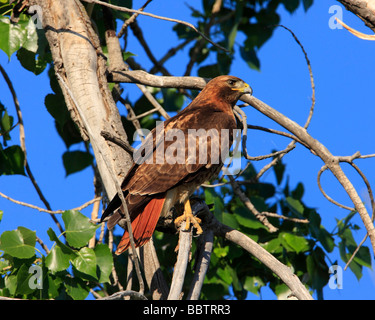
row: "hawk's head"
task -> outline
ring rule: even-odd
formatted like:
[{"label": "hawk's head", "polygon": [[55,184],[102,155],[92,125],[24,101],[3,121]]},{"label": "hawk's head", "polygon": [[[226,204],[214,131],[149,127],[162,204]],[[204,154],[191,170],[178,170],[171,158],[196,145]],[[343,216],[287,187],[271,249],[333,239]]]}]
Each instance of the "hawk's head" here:
[{"label": "hawk's head", "polygon": [[209,94],[217,99],[223,100],[228,103],[234,106],[240,97],[244,94],[252,94],[252,90],[250,86],[238,77],[231,76],[227,75],[222,75],[224,76],[219,76],[209,81],[203,91],[209,92]]}]

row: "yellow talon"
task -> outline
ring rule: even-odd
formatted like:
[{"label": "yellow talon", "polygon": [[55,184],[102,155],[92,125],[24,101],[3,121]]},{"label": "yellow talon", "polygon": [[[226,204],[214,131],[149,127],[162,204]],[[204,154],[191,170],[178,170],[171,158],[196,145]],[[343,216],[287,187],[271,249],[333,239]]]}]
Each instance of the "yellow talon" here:
[{"label": "yellow talon", "polygon": [[201,224],[201,219],[198,218],[193,215],[189,200],[188,199],[185,203],[184,208],[184,213],[180,216],[175,219],[175,223],[178,227],[184,220],[186,223],[185,230],[188,230],[190,227],[191,222],[193,225],[197,230],[197,234],[201,234],[204,232],[199,224],[200,222]]}]

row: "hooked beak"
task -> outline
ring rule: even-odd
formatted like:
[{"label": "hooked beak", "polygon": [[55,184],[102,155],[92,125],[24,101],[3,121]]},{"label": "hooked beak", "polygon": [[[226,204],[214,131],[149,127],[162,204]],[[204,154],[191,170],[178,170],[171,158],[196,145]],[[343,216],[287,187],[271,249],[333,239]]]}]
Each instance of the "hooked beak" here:
[{"label": "hooked beak", "polygon": [[245,94],[249,93],[248,94],[252,95],[253,91],[251,87],[246,83],[244,83],[244,85],[242,87],[238,88],[234,88],[232,89],[240,92],[244,94]]}]

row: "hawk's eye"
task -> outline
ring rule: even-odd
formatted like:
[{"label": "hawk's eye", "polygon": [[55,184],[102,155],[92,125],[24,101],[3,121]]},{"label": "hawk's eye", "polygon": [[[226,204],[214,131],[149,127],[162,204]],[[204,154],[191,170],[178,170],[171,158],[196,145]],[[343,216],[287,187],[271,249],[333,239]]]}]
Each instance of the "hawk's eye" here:
[{"label": "hawk's eye", "polygon": [[232,79],[230,79],[229,81],[228,79],[228,83],[230,86],[234,86],[235,85],[237,81]]}]

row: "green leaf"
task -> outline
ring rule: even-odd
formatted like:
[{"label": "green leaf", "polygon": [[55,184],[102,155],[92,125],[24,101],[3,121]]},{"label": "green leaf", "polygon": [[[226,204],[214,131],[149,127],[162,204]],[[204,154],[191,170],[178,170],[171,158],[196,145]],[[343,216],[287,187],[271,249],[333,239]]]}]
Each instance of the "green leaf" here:
[{"label": "green leaf", "polygon": [[166,111],[171,112],[179,111],[182,107],[184,102],[184,96],[177,91],[177,89],[162,89],[161,91],[163,95],[164,103],[164,107]]},{"label": "green leaf", "polygon": [[43,59],[42,59],[35,53],[24,48],[20,48],[17,52],[17,58],[25,69],[32,72],[36,75],[40,74],[45,69],[47,65],[47,61]]},{"label": "green leaf", "polygon": [[59,246],[55,246],[50,251],[46,258],[45,263],[47,268],[53,273],[54,273],[65,270],[69,267],[71,255],[64,253],[64,250]]},{"label": "green leaf", "polygon": [[1,235],[0,240],[0,249],[6,253],[14,257],[22,259],[27,259],[33,257],[35,253],[36,233],[26,228],[22,227],[18,227],[16,230],[10,231],[6,231]]},{"label": "green leaf", "polygon": [[329,279],[329,272],[328,267],[325,261],[326,255],[320,247],[316,247],[306,258],[306,263],[307,271],[310,277],[309,282],[311,283],[311,287],[317,291],[319,297],[320,292],[324,286],[328,283]]},{"label": "green leaf", "polygon": [[310,8],[313,3],[313,0],[303,0],[302,3],[303,1],[303,5],[305,12]]},{"label": "green leaf", "polygon": [[277,239],[273,239],[264,244],[263,247],[264,249],[271,253],[277,253],[282,252],[283,249],[282,248],[281,242],[279,238],[275,238]]},{"label": "green leaf", "polygon": [[279,238],[284,246],[287,250],[288,251],[294,251],[297,253],[303,252],[308,250],[309,246],[308,242],[304,237],[295,235],[290,233],[280,233]]},{"label": "green leaf", "polygon": [[251,228],[253,229],[264,228],[264,225],[257,220],[255,218],[251,212],[244,208],[240,208],[235,214],[235,217],[239,224],[245,227]]},{"label": "green leaf", "polygon": [[205,200],[208,205],[213,203],[213,212],[216,218],[221,222],[223,219],[222,215],[223,215],[224,208],[224,204],[222,198],[216,192],[216,191],[211,188],[206,188],[205,191]]},{"label": "green leaf", "polygon": [[259,295],[259,291],[261,288],[261,287],[265,285],[261,278],[256,276],[246,276],[245,280],[244,285],[243,284],[244,289],[257,295]]},{"label": "green leaf", "polygon": [[96,257],[96,261],[99,268],[99,283],[103,283],[108,282],[109,284],[110,280],[109,277],[112,271],[113,265],[113,257],[111,251],[107,245],[105,244],[97,244],[94,249],[94,250]]},{"label": "green leaf", "polygon": [[9,60],[12,54],[22,47],[26,49],[35,53],[38,47],[37,44],[37,35],[35,26],[31,19],[30,19],[24,15],[22,15],[19,23],[15,24],[11,23],[9,17],[0,17],[0,49],[4,51],[8,56]]},{"label": "green leaf", "polygon": [[9,147],[5,149],[0,149],[0,175],[4,174],[5,175],[12,175],[16,174],[25,175],[24,164],[24,153],[19,145],[15,145]]},{"label": "green leaf", "polygon": [[213,248],[215,249],[213,251],[214,253],[217,257],[222,258],[226,257],[229,251],[229,246],[227,246],[222,248],[220,247]]},{"label": "green leaf", "polygon": [[9,293],[13,296],[15,295],[17,287],[17,275],[12,274],[7,276],[6,276],[4,280],[5,286],[9,291]]},{"label": "green leaf", "polygon": [[212,65],[207,65],[203,66],[198,69],[198,76],[205,78],[213,78],[219,75],[220,74],[220,70],[218,64],[210,64]]},{"label": "green leaf", "polygon": [[359,264],[366,267],[371,268],[372,266],[371,260],[371,256],[369,248],[367,247],[362,246],[358,251],[355,257],[354,256],[354,261],[355,261]]},{"label": "green leaf", "polygon": [[70,210],[66,211],[62,214],[62,218],[64,222],[67,242],[73,247],[78,248],[85,246],[88,242],[94,235],[96,230],[100,226],[92,224],[88,218],[79,212]]},{"label": "green leaf", "polygon": [[275,186],[269,183],[254,183],[246,185],[246,192],[248,196],[252,196],[256,195],[261,197],[265,199],[273,197],[275,194]]},{"label": "green leaf", "polygon": [[285,165],[280,161],[278,161],[273,167],[274,172],[276,177],[277,183],[279,186],[281,183],[284,175],[285,169]]},{"label": "green leaf", "polygon": [[131,52],[127,51],[122,53],[123,55],[123,60],[126,61],[129,57],[136,56],[137,56],[137,55]]},{"label": "green leaf", "polygon": [[74,151],[68,151],[63,154],[63,162],[67,177],[70,174],[80,171],[91,165],[93,162],[93,157],[90,152]]},{"label": "green leaf", "polygon": [[302,203],[298,200],[294,199],[291,197],[287,197],[286,200],[286,204],[289,209],[295,214],[298,216],[303,216],[304,211],[304,207]]},{"label": "green leaf", "polygon": [[324,248],[327,252],[332,252],[335,246],[334,238],[332,236],[323,226],[320,226],[319,232],[317,238],[320,242]]},{"label": "green leaf", "polygon": [[227,284],[231,284],[232,282],[232,278],[230,270],[227,265],[224,269],[222,268],[218,268],[217,271],[218,276]]},{"label": "green leaf", "polygon": [[49,236],[50,240],[56,242],[56,244],[49,253],[46,258],[45,263],[46,267],[53,273],[65,270],[70,266],[70,260],[74,259],[76,253],[70,248],[61,242],[56,235],[52,228],[47,229],[47,233]]},{"label": "green leaf", "polygon": [[24,263],[20,268],[17,273],[17,283],[16,294],[22,294],[26,295],[32,293],[35,289],[30,288],[29,281],[33,274],[28,271],[30,266],[26,266]]},{"label": "green leaf", "polygon": [[258,58],[254,48],[246,48],[242,46],[240,48],[240,53],[242,58],[243,58],[250,68],[255,70],[260,71],[260,62]]},{"label": "green leaf", "polygon": [[13,125],[13,117],[8,114],[7,110],[5,110],[1,119],[0,120],[0,131],[5,138],[6,140],[10,140],[9,132],[11,129]]},{"label": "green leaf", "polygon": [[89,293],[89,289],[88,286],[86,286],[84,282],[76,278],[72,278],[67,276],[64,281],[64,286],[65,284],[67,294],[75,300],[83,300],[87,297]]},{"label": "green leaf", "polygon": [[95,253],[93,249],[87,247],[83,247],[78,251],[78,255],[77,256],[72,262],[73,265],[79,272],[89,276],[95,279],[98,279],[96,272],[96,266],[97,266]]},{"label": "green leaf", "polygon": [[223,220],[222,223],[234,229],[238,229],[238,223],[234,215],[226,212],[223,212],[222,219]]},{"label": "green leaf", "polygon": [[65,103],[63,99],[61,99],[61,96],[56,94],[48,94],[45,98],[44,102],[46,107],[48,111],[61,127],[63,127],[70,116]]},{"label": "green leaf", "polygon": [[280,1],[282,2],[285,8],[289,13],[292,13],[298,8],[299,4],[299,0],[284,0]]},{"label": "green leaf", "polygon": [[295,189],[291,192],[292,196],[294,199],[301,200],[303,196],[304,192],[304,187],[302,183],[298,183]]}]

